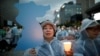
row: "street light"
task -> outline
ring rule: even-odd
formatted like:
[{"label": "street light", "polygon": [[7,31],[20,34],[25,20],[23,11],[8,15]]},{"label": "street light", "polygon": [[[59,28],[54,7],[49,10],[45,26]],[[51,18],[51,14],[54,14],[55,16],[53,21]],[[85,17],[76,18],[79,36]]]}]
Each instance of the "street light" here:
[{"label": "street light", "polygon": [[61,15],[57,14],[57,18],[61,17],[59,16]]},{"label": "street light", "polygon": [[56,10],[56,12],[59,12],[59,10]]},{"label": "street light", "polygon": [[64,5],[61,7],[64,8],[66,6]]},{"label": "street light", "polygon": [[96,13],[95,13],[93,18],[95,19],[93,20],[100,20],[100,12]]}]

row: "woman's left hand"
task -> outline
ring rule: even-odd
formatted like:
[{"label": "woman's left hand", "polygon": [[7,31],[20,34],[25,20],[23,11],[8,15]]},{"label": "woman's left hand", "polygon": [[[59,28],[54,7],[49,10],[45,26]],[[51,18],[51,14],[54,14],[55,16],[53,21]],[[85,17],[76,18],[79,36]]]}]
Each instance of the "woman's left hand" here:
[{"label": "woman's left hand", "polygon": [[66,56],[73,56],[73,52],[72,49],[69,51],[65,51]]}]

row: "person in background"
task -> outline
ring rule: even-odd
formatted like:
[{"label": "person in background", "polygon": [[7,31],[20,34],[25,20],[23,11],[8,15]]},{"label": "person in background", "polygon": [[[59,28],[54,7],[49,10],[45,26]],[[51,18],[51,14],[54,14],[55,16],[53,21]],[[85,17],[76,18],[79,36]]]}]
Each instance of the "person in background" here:
[{"label": "person in background", "polygon": [[[57,32],[60,32],[61,31],[61,27],[59,26],[57,26]],[[56,34],[57,34],[57,33],[56,32]]]},{"label": "person in background", "polygon": [[44,21],[41,25],[43,30],[44,41],[42,45],[38,48],[32,49],[34,48],[30,48],[28,49],[24,52],[24,56],[29,56],[27,55],[33,56],[31,55],[36,56],[34,55],[39,56],[66,56],[64,50],[64,49],[61,42],[58,40],[57,39],[55,36],[56,32],[56,27],[52,22],[48,21]]},{"label": "person in background", "polygon": [[19,37],[22,37],[22,33],[23,29],[22,26],[19,26],[18,29],[18,33]]},{"label": "person in background", "polygon": [[56,34],[57,39],[60,40],[64,40],[69,34],[67,31],[65,26],[62,26],[61,29],[61,31]]},{"label": "person in background", "polygon": [[1,38],[4,38],[6,34],[6,26],[3,26],[1,30],[0,28],[0,34]]},{"label": "person in background", "polygon": [[6,29],[6,34],[4,38],[4,41],[5,39],[7,43],[10,44],[11,44],[12,39],[13,39],[12,35],[12,31],[10,27],[8,26]]},{"label": "person in background", "polygon": [[84,19],[82,22],[82,24],[80,28],[80,34],[79,32],[80,36],[78,40],[77,40],[73,48],[73,55],[76,56],[100,56],[100,39],[97,39],[100,38],[100,36],[99,38],[98,36],[100,32],[100,30],[99,32],[100,28],[97,26],[100,26],[100,24],[94,20],[91,20],[87,18],[88,19]]},{"label": "person in background", "polygon": [[16,47],[17,45],[18,40],[19,40],[18,27],[15,23],[14,25],[11,30],[12,30],[12,35],[13,39],[12,43],[13,47]]},{"label": "person in background", "polygon": [[1,51],[0,55],[4,55],[1,53],[7,52],[5,51],[9,51],[9,45],[11,44],[12,38],[11,40],[12,36],[11,32],[10,27],[6,26],[5,28],[4,26],[4,31],[5,33],[3,37],[2,36],[2,40],[0,40],[0,53]]}]

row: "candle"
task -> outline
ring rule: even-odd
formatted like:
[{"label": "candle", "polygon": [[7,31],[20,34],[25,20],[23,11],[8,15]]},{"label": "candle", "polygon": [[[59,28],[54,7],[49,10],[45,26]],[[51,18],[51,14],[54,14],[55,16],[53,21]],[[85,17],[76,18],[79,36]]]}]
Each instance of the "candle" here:
[{"label": "candle", "polygon": [[70,42],[63,42],[65,52],[66,51],[70,51],[71,49],[71,47],[72,43]]}]

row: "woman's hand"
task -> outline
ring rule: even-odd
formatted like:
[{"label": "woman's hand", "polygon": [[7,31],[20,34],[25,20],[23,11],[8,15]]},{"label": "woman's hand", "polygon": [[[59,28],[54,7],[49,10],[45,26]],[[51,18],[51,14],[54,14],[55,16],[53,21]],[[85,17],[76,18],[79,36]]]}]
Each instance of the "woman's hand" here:
[{"label": "woman's hand", "polygon": [[24,56],[36,56],[36,54],[37,54],[35,49],[31,48],[27,49],[24,53]]},{"label": "woman's hand", "polygon": [[65,51],[66,56],[73,56],[73,52],[72,49],[69,51]]},{"label": "woman's hand", "polygon": [[36,54],[36,53],[35,49],[32,49],[28,52],[31,54],[35,56]]}]

